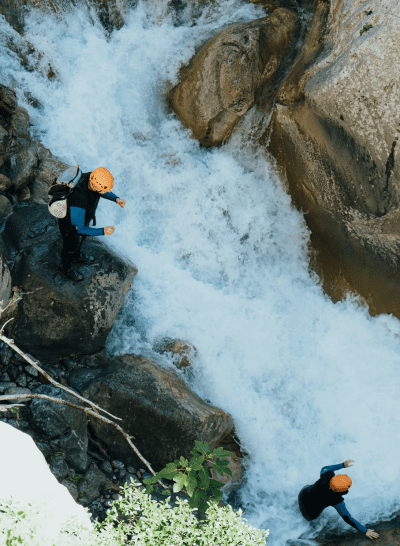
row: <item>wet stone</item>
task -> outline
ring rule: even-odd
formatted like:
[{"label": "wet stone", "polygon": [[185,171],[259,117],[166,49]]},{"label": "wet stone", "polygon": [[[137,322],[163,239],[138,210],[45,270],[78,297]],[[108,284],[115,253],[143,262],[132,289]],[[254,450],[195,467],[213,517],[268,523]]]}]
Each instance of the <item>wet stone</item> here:
[{"label": "wet stone", "polygon": [[117,469],[120,470],[124,469],[124,464],[120,461],[116,460],[112,460],[111,463],[112,466]]},{"label": "wet stone", "polygon": [[4,382],[0,382],[0,394],[3,394],[6,390],[7,389],[11,387],[15,387],[17,386],[16,383],[9,381],[2,381]]},{"label": "wet stone", "polygon": [[26,387],[27,385],[27,378],[25,374],[21,373],[17,378],[16,381],[17,385],[21,387]]},{"label": "wet stone", "polygon": [[111,465],[109,461],[103,461],[99,467],[101,471],[102,471],[106,474],[112,474],[113,470]]},{"label": "wet stone", "polygon": [[69,468],[63,457],[58,457],[60,458],[55,459],[50,466],[50,469],[52,473],[57,479],[61,479],[66,477],[69,473]]},{"label": "wet stone", "polygon": [[33,366],[29,365],[28,365],[24,368],[26,372],[27,373],[32,376],[36,377],[40,374],[39,373]]}]

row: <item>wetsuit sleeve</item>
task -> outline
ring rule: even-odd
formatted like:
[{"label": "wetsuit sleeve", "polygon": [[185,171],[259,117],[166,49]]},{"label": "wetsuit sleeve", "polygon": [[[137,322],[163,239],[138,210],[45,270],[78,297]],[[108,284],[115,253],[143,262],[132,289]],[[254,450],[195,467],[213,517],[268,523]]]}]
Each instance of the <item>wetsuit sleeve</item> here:
[{"label": "wetsuit sleeve", "polygon": [[116,200],[119,198],[115,194],[111,192],[108,192],[104,194],[100,194],[100,197],[116,202]]},{"label": "wetsuit sleeve", "polygon": [[367,528],[363,526],[353,518],[352,517],[348,511],[346,507],[344,502],[341,502],[341,503],[333,506],[346,523],[364,534],[366,533],[367,529]]},{"label": "wetsuit sleeve", "polygon": [[346,468],[344,466],[344,463],[328,466],[326,466],[321,469],[320,474],[321,475],[328,471],[333,471],[338,470],[342,468]]},{"label": "wetsuit sleeve", "polygon": [[86,235],[90,235],[97,236],[104,235],[104,231],[103,228],[93,228],[84,226],[85,214],[85,210],[81,208],[77,207],[70,207],[71,223],[77,227],[78,234]]}]

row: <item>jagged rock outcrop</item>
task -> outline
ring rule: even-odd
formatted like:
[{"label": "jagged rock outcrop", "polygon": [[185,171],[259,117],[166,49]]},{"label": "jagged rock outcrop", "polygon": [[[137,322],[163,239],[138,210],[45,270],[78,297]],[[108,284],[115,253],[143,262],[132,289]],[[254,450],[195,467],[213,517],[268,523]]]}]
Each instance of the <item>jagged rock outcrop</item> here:
[{"label": "jagged rock outcrop", "polygon": [[79,266],[84,272],[85,280],[78,284],[65,278],[59,270],[62,241],[55,218],[50,215],[46,206],[27,207],[19,208],[6,222],[4,234],[10,257],[13,261],[12,276],[13,284],[19,287],[25,294],[19,304],[17,318],[12,324],[11,329],[14,338],[19,346],[39,359],[48,362],[54,362],[62,358],[75,354],[96,352],[103,348],[125,297],[137,272],[136,267],[102,241],[89,238],[84,245],[88,253],[94,256],[96,261],[92,266]]},{"label": "jagged rock outcrop", "polygon": [[192,361],[197,355],[197,351],[195,347],[189,343],[178,339],[164,338],[158,342],[154,344],[153,350],[161,354],[168,353],[172,354],[172,360],[175,365],[179,368],[184,368],[190,366]]},{"label": "jagged rock outcrop", "polygon": [[[400,316],[400,211],[400,168],[399,153],[400,115],[398,85],[396,77],[400,69],[399,56],[400,19],[397,2],[393,0],[372,0],[367,5],[361,0],[355,0],[350,3],[343,0],[332,0],[326,30],[321,41],[322,48],[314,64],[305,63],[301,71],[298,65],[287,79],[293,81],[293,88],[283,85],[278,95],[279,103],[274,111],[269,149],[287,178],[289,190],[296,205],[307,211],[306,220],[314,235],[314,240],[322,249],[327,247],[332,258],[327,265],[321,264],[321,277],[330,276],[332,287],[324,285],[331,296],[341,297],[335,291],[342,277],[344,289],[352,289],[361,294],[368,302],[372,313],[387,312]],[[332,275],[332,267],[336,267],[336,275]],[[322,21],[315,21],[316,28]]]},{"label": "jagged rock outcrop", "polygon": [[213,146],[221,144],[228,136],[235,125],[254,103],[260,94],[268,96],[268,91],[277,78],[282,61],[289,51],[295,37],[297,26],[297,17],[294,12],[286,9],[277,9],[269,16],[250,22],[231,25],[219,33],[199,49],[188,65],[182,69],[179,83],[169,94],[171,105],[184,125],[191,129],[193,136],[205,146]]},{"label": "jagged rock outcrop", "polygon": [[[206,403],[186,386],[184,382],[172,371],[157,367],[141,356],[123,355],[113,359],[93,377],[87,377],[85,369],[77,370],[69,377],[69,383],[84,396],[116,416],[122,418],[121,425],[126,432],[134,437],[133,442],[145,458],[150,461],[155,470],[160,470],[168,463],[182,455],[188,458],[196,440],[207,441],[213,449],[231,432],[233,425],[231,417],[221,409]],[[126,465],[134,466],[141,463],[125,439],[115,428],[99,420],[89,418],[90,426],[96,436],[103,442],[111,456],[117,457]],[[81,373],[86,380],[81,381]]]}]

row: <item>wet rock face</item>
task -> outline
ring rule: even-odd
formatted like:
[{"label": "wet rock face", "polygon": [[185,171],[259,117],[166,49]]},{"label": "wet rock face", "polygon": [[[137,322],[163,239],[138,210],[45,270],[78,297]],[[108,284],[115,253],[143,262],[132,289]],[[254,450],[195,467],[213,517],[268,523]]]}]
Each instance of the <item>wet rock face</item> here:
[{"label": "wet rock face", "polygon": [[56,219],[50,215],[46,206],[20,208],[7,221],[5,228],[5,239],[11,256],[14,260],[12,274],[13,283],[24,292],[29,292],[19,304],[18,315],[12,330],[14,338],[21,349],[30,352],[37,358],[46,362],[52,362],[75,354],[96,352],[102,349],[137,270],[132,264],[101,241],[90,239],[86,240],[83,246],[84,250],[95,257],[95,263],[91,266],[75,265],[84,274],[85,280],[77,284],[68,279],[59,271],[62,242]]},{"label": "wet rock face", "polygon": [[[123,430],[134,437],[133,442],[145,458],[152,461],[152,465],[155,470],[160,470],[168,463],[182,455],[190,459],[195,440],[207,441],[212,448],[218,447],[219,443],[233,428],[231,417],[219,408],[207,404],[191,391],[181,379],[169,370],[156,367],[143,357],[125,354],[114,359],[93,378],[85,384],[81,384],[81,394],[109,412],[123,419]],[[115,428],[101,421],[89,418],[89,422],[95,434],[105,445],[109,454],[127,465],[141,464],[127,442]]]},{"label": "wet rock face", "polygon": [[170,93],[169,97],[173,108],[185,126],[192,130],[193,136],[205,146],[220,145],[240,119],[255,102],[257,94],[261,88],[268,88],[274,79],[284,55],[288,52],[294,36],[297,18],[294,12],[284,9],[277,9],[270,16],[250,22],[231,25],[205,44],[194,56],[187,67],[182,70],[179,83]]},{"label": "wet rock face", "polygon": [[[297,66],[287,80],[294,83],[293,88],[283,86],[278,95],[278,106],[274,112],[271,135],[268,148],[287,177],[288,187],[296,206],[308,212],[305,219],[317,238],[329,248],[337,267],[337,277],[332,283],[337,286],[339,275],[344,275],[344,285],[365,297],[372,313],[390,312],[400,317],[400,279],[399,275],[400,229],[400,173],[399,148],[400,122],[398,84],[395,76],[400,70],[399,58],[400,18],[397,1],[391,0],[372,0],[368,5],[368,11],[363,0],[332,0],[326,28],[318,55],[311,66],[305,58],[302,70]],[[331,276],[322,266],[322,276]],[[324,11],[320,1],[320,11]]]}]

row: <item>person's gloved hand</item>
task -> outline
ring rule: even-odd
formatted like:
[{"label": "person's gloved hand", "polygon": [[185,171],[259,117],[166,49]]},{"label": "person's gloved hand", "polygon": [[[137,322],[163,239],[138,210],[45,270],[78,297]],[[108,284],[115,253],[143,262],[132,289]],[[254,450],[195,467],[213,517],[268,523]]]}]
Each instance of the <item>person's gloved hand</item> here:
[{"label": "person's gloved hand", "polygon": [[122,209],[125,205],[125,201],[119,198],[116,201],[116,203],[120,205]]},{"label": "person's gloved hand", "polygon": [[113,234],[115,230],[115,226],[108,226],[104,228],[103,227],[104,233],[104,234],[111,235]]},{"label": "person's gloved hand", "polygon": [[378,533],[374,532],[374,530],[370,529],[368,529],[365,534],[365,535],[371,539],[377,538],[379,537]]},{"label": "person's gloved hand", "polygon": [[354,462],[354,460],[347,460],[343,463],[345,468],[350,467],[348,466],[352,466],[354,465],[350,464]]}]

